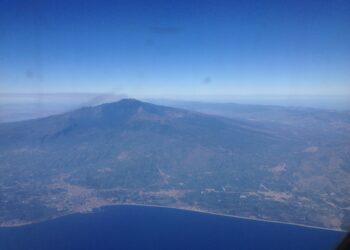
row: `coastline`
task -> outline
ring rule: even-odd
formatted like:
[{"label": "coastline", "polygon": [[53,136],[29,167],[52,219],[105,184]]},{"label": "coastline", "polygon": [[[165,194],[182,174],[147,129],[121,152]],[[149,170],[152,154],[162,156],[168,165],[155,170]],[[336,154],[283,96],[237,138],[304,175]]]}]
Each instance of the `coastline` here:
[{"label": "coastline", "polygon": [[342,229],[330,228],[314,226],[304,224],[288,222],[279,221],[275,220],[271,220],[255,218],[227,214],[211,212],[209,211],[197,209],[184,208],[178,207],[171,207],[159,205],[135,204],[137,203],[122,203],[124,204],[109,205],[101,207],[95,209],[103,209],[104,207],[123,206],[131,206],[150,207],[163,208],[179,210],[197,213],[210,214],[210,215],[226,217],[240,219],[250,220],[255,221],[268,222],[278,224],[284,224],[296,226],[309,228],[316,229],[331,231],[342,232],[347,233],[347,231]]},{"label": "coastline", "polygon": [[121,203],[119,204],[112,204],[99,207],[93,208],[84,212],[73,212],[63,215],[42,220],[38,221],[33,221],[14,224],[6,225],[1,225],[0,223],[0,228],[12,228],[30,225],[45,222],[45,221],[57,219],[66,216],[76,214],[85,214],[94,213],[101,209],[108,207],[123,206],[153,207],[156,208],[172,209],[190,212],[197,213],[209,214],[210,215],[226,217],[253,221],[268,222],[268,223],[283,224],[301,227],[313,229],[332,231],[343,233],[347,233],[348,231],[342,229],[322,227],[290,222],[286,222],[274,220],[263,219],[234,215],[220,213],[212,212],[205,210],[195,208],[177,207],[166,206],[158,205],[147,204],[127,203]]}]

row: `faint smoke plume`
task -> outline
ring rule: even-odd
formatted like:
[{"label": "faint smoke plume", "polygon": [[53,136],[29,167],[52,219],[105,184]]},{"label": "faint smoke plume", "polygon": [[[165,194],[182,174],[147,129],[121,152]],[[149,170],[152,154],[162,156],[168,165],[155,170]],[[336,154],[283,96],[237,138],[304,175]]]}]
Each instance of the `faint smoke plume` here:
[{"label": "faint smoke plume", "polygon": [[94,106],[99,105],[105,103],[113,102],[118,101],[128,96],[121,94],[110,94],[106,93],[108,94],[96,94],[96,96],[92,96],[91,99],[83,103],[82,106]]}]

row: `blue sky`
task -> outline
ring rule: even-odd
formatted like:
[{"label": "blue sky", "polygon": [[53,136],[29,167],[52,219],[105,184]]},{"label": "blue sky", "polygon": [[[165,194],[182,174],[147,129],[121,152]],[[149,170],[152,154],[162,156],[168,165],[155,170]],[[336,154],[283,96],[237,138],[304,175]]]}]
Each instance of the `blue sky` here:
[{"label": "blue sky", "polygon": [[69,92],[90,92],[124,94],[135,97],[204,98],[227,98],[231,96],[282,95],[350,95],[350,2],[345,0],[325,1],[208,1],[204,0],[194,1],[77,1],[31,1],[0,0],[0,92],[5,93],[46,93]]}]

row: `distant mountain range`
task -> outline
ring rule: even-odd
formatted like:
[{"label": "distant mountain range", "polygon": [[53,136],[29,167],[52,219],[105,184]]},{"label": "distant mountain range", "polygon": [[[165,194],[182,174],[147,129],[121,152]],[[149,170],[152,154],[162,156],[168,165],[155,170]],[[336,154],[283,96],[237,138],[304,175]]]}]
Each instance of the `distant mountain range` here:
[{"label": "distant mountain range", "polygon": [[350,224],[350,113],[312,109],[289,109],[264,106],[234,106],[224,109],[216,108],[217,112],[209,112],[195,108],[184,109],[161,106],[132,99],[124,99],[118,102],[83,108],[63,114],[25,121],[0,124],[0,194],[0,226],[12,226],[41,221],[76,212],[86,212],[105,205],[128,203],[158,205],[191,209],[232,215],[310,225],[331,228],[347,228]]}]

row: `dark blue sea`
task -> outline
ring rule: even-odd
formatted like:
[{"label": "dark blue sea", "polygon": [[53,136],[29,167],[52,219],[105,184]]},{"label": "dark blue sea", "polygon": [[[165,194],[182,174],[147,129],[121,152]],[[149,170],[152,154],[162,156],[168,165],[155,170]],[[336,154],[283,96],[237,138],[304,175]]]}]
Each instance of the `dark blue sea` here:
[{"label": "dark blue sea", "polygon": [[307,249],[312,250],[333,249],[345,234],[340,232],[310,228],[285,224],[248,220],[167,208],[136,206],[112,206],[100,209],[94,213],[86,214],[75,214],[40,223],[18,227],[8,228],[0,228],[0,250],[7,250],[14,249],[33,250],[47,249],[54,250],[82,249],[86,250],[109,249],[199,249],[244,249],[259,250],[263,249],[274,250],[302,250]]}]

